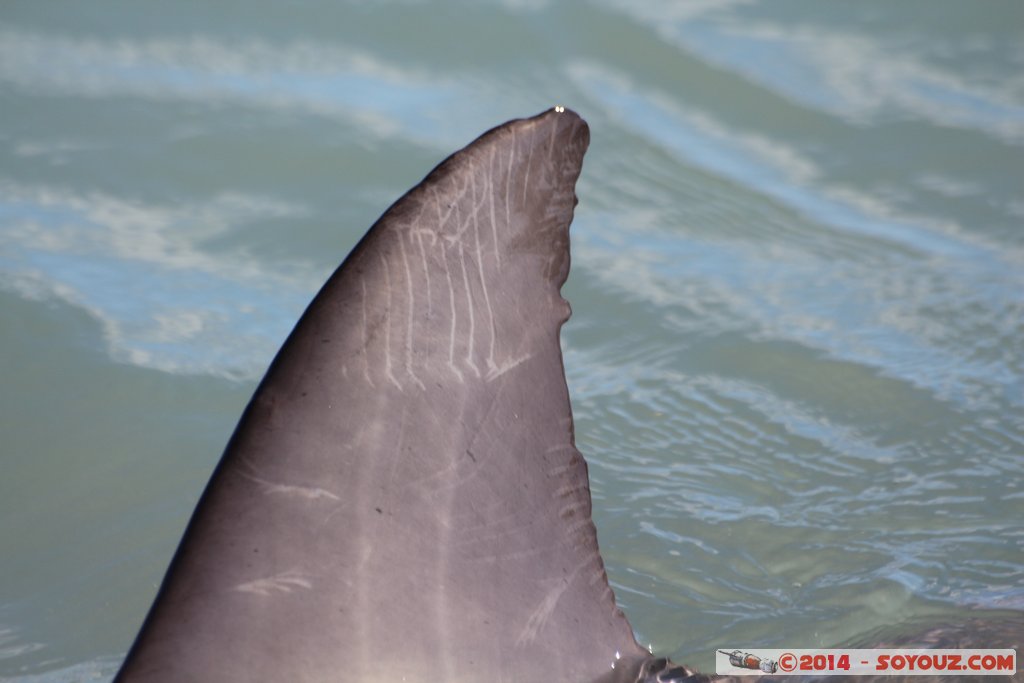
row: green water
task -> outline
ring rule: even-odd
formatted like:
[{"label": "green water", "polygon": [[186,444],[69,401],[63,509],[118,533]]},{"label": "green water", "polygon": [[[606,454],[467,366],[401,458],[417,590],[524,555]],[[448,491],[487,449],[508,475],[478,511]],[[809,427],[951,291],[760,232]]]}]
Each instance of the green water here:
[{"label": "green water", "polygon": [[582,113],[592,130],[573,230],[573,272],[564,291],[575,309],[562,340],[580,448],[588,459],[602,550],[614,588],[641,641],[661,653],[709,670],[715,647],[828,647],[912,618],[940,621],[1024,607],[1024,5],[1007,2],[577,2],[173,3],[5,2],[0,12],[0,677],[21,682],[109,679],[137,630],[197,497],[256,382],[310,296],[382,210],[446,155],[494,124],[562,103]]}]

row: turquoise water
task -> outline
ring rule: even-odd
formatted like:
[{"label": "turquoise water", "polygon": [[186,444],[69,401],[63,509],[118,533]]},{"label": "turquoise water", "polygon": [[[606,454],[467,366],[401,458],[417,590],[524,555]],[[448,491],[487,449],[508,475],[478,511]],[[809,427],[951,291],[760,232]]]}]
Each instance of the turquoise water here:
[{"label": "turquoise water", "polygon": [[564,292],[575,308],[562,340],[580,448],[590,463],[596,524],[612,584],[642,643],[695,666],[712,669],[714,647],[837,646],[892,624],[1024,610],[1024,8],[1019,2],[556,2],[177,3],[163,7],[101,0],[94,2],[4,3],[0,19],[0,680],[107,680],[141,622],[194,503],[256,382],[309,298],[380,212],[442,158],[494,124],[562,103],[588,119],[592,133],[573,230],[573,271]]}]

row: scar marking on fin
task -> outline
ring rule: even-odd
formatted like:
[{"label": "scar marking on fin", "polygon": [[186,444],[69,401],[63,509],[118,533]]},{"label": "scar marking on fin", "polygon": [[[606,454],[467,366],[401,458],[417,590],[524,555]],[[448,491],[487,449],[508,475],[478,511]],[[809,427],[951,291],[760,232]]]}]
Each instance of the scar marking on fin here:
[{"label": "scar marking on fin", "polygon": [[385,287],[388,297],[388,302],[385,321],[384,320],[385,342],[385,369],[386,375],[390,382],[396,386],[401,391],[403,391],[403,387],[394,376],[392,368],[391,337],[390,330],[391,326],[390,321],[392,309],[392,287],[389,267],[386,259],[383,254],[379,254],[380,260],[384,269],[385,281]]},{"label": "scar marking on fin", "polygon": [[563,579],[558,579],[558,585],[548,591],[544,598],[537,604],[517,638],[515,643],[517,647],[525,646],[537,639],[540,632],[553,613],[559,601],[574,580],[580,569],[578,566],[574,571]]},{"label": "scar marking on fin", "polygon": [[566,519],[574,516],[586,507],[585,503],[576,501],[578,502],[572,502],[565,505],[559,509],[559,515],[564,519]]},{"label": "scar marking on fin", "polygon": [[589,492],[589,486],[586,484],[582,484],[578,482],[574,482],[574,483],[559,487],[555,491],[555,495],[561,497],[567,497],[582,493]]},{"label": "scar marking on fin", "polygon": [[448,289],[451,319],[448,361],[449,366],[460,382],[464,381],[463,375],[455,363],[455,345],[457,333],[457,324],[458,318],[454,287],[449,264],[447,251],[442,245],[441,256],[445,271],[446,281]]},{"label": "scar marking on fin", "polygon": [[494,178],[497,170],[495,147],[492,147],[490,153],[490,171],[487,176],[487,194],[489,201],[490,215],[490,219],[493,241],[492,245],[496,266],[501,267],[501,257],[499,247],[497,221],[495,211],[495,197],[496,195]]},{"label": "scar marking on fin", "polygon": [[324,489],[317,487],[309,487],[291,484],[275,483],[248,473],[239,471],[238,474],[244,478],[260,485],[261,489],[268,494],[281,494],[300,497],[309,500],[327,499],[337,501],[341,501],[340,497],[333,493]]},{"label": "scar marking on fin", "polygon": [[405,364],[407,373],[421,389],[425,389],[425,385],[420,381],[413,368],[414,326],[414,299],[412,277],[412,273],[403,239],[399,239],[398,242],[405,271],[408,301],[407,308],[407,333],[405,343]]},{"label": "scar marking on fin", "polygon": [[[425,248],[423,242],[423,234],[427,231],[417,230],[414,234],[419,246],[426,286],[427,316],[429,320],[432,316],[432,293],[429,264]],[[436,241],[436,233],[430,233],[434,241]]]},{"label": "scar marking on fin", "polygon": [[473,370],[477,377],[481,376],[474,359],[475,337],[475,318],[473,308],[473,300],[471,288],[465,262],[465,256],[463,248],[458,249],[466,299],[469,322],[468,343],[465,360],[467,365]]},{"label": "scar marking on fin", "polygon": [[514,129],[509,131],[512,139],[512,143],[509,147],[509,156],[506,177],[505,208],[505,226],[507,230],[511,225],[511,209],[512,187],[512,171],[514,166],[516,150],[515,133]]},{"label": "scar marking on fin", "polygon": [[[486,360],[489,377],[498,369],[494,360],[496,337],[497,336],[495,318],[490,299],[486,278],[484,273],[483,258],[479,221],[477,212],[474,212],[472,219],[474,224],[477,270],[488,316],[490,336],[488,356]],[[476,185],[475,180],[471,180],[474,203],[476,200]]]},{"label": "scar marking on fin", "polygon": [[308,576],[296,571],[287,571],[276,575],[247,582],[235,586],[234,590],[241,592],[251,593],[264,596],[270,596],[275,593],[287,594],[298,588],[305,589],[312,589],[313,585]]},{"label": "scar marking on fin", "polygon": [[525,166],[525,173],[523,183],[523,191],[522,202],[525,204],[528,198],[529,184],[530,168],[532,161],[534,146],[531,145],[530,147]]},{"label": "scar marking on fin", "polygon": [[503,375],[513,369],[532,358],[532,354],[526,354],[518,358],[507,362],[501,366],[496,366],[491,369],[486,377],[487,381],[492,381]]}]

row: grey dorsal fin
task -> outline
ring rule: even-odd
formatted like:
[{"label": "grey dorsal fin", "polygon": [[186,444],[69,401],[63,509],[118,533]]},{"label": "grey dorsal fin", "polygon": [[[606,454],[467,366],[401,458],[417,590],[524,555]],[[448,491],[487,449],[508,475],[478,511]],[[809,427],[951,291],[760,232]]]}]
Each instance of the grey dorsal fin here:
[{"label": "grey dorsal fin", "polygon": [[570,268],[568,231],[576,201],[574,190],[590,135],[583,119],[559,108],[494,128],[446,160],[384,213],[314,299],[274,361],[250,402],[196,511],[141,633],[119,675],[119,681],[252,681],[567,682],[605,679],[618,652],[631,665],[644,657],[608,585],[593,526],[586,464],[574,446],[573,425],[558,335],[570,309],[559,293]]}]

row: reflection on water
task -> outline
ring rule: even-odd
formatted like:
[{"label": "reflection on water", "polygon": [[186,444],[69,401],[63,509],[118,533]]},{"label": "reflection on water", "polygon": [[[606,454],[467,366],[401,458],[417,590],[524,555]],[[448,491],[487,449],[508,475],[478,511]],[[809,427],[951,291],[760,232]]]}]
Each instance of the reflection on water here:
[{"label": "reflection on water", "polygon": [[416,138],[416,130],[423,132],[423,108],[452,108],[455,99],[454,88],[411,66],[405,69],[378,61],[374,56],[337,45],[302,43],[277,45],[258,40],[222,43],[215,38],[194,35],[141,41],[129,39],[99,40],[8,29],[0,34],[0,72],[4,81],[27,93],[102,99],[126,96],[151,100],[287,110],[339,119],[379,138],[400,135]]},{"label": "reflection on water", "polygon": [[[299,211],[285,204],[244,196],[221,196],[207,202],[172,207],[145,205],[98,193],[78,195],[52,188],[5,186],[0,193],[8,223],[3,235],[4,252],[0,257],[10,287],[32,299],[59,298],[90,313],[101,325],[113,359],[163,371],[250,377],[263,371],[264,362],[250,356],[247,347],[257,343],[263,357],[273,353],[290,327],[288,321],[306,300],[309,284],[259,266],[240,255],[230,258],[210,253],[201,245],[228,238],[241,225],[257,220],[288,221]],[[209,292],[217,291],[222,301],[211,306]],[[244,341],[243,352],[239,353],[238,342]],[[124,292],[138,289],[130,298]]]},{"label": "reflection on water", "polygon": [[243,17],[180,6],[164,14],[105,1],[84,6],[7,8],[0,27],[0,349],[7,362],[0,411],[5,456],[0,505],[0,678],[22,681],[108,679],[136,630],[202,485],[264,367],[312,293],[382,209],[452,150],[491,125],[563,102],[591,123],[593,140],[579,188],[572,275],[565,291],[576,312],[562,334],[580,448],[591,462],[596,518],[609,576],[642,642],[708,670],[716,647],[808,647],[851,642],[900,620],[948,621],[1001,608],[1023,609],[1024,356],[1022,349],[1024,118],[1024,10],[1009,0],[966,9],[958,3],[664,2],[500,2],[469,8],[451,3],[308,4],[303,10],[256,4]]}]

